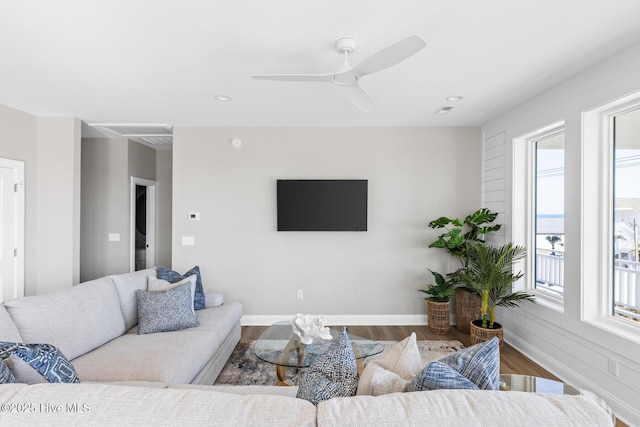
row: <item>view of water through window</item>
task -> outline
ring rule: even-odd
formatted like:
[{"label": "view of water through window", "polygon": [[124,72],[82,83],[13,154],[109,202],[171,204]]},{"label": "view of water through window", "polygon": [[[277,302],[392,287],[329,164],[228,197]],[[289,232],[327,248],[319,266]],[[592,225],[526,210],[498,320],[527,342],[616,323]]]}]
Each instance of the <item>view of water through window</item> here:
[{"label": "view of water through window", "polygon": [[564,209],[565,146],[564,141],[564,132],[559,132],[535,141],[535,168],[536,172],[535,187],[535,247],[535,267],[536,289],[557,297],[564,297],[564,226],[565,222]]}]

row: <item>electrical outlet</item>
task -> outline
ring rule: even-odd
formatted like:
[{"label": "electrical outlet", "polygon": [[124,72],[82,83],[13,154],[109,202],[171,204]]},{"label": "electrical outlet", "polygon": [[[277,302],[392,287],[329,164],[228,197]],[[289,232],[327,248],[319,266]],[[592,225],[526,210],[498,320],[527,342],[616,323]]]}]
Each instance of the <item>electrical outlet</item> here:
[{"label": "electrical outlet", "polygon": [[297,289],[297,299],[303,299],[303,290],[299,289],[298,291]]},{"label": "electrical outlet", "polygon": [[608,361],[608,372],[617,377],[618,375],[618,361],[615,359],[609,358]]}]

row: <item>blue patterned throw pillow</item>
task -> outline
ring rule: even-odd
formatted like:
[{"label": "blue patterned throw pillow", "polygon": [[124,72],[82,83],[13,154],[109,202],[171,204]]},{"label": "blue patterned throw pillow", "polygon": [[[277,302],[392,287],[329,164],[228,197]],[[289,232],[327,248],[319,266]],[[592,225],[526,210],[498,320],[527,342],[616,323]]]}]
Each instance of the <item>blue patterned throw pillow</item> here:
[{"label": "blue patterned throw pillow", "polygon": [[4,360],[8,359],[12,354],[18,357],[29,365],[47,380],[51,383],[78,383],[80,382],[76,371],[72,364],[64,356],[57,347],[49,344],[34,344],[12,343],[2,342],[0,345],[0,357]]},{"label": "blue patterned throw pillow", "polygon": [[196,315],[192,310],[191,283],[186,283],[166,291],[148,291],[136,290],[139,321],[139,335],[152,333],[174,331],[194,327],[199,325]]},{"label": "blue patterned throw pillow", "polygon": [[0,360],[0,384],[14,383],[15,382],[15,378],[12,372],[8,367],[4,361],[5,360]]},{"label": "blue patterned throw pillow", "polygon": [[355,395],[359,379],[356,358],[345,327],[342,332],[331,344],[325,353],[316,358],[301,379],[296,397],[307,400],[316,405],[320,402],[335,397],[345,397]]},{"label": "blue patterned throw pillow", "polygon": [[490,340],[461,350],[437,361],[430,362],[409,384],[406,391],[414,391],[444,389],[468,389],[499,390],[499,370],[500,366],[499,339],[495,337]]},{"label": "blue patterned throw pillow", "polygon": [[193,304],[195,310],[205,309],[205,299],[199,266],[195,266],[183,275],[182,275],[175,271],[166,268],[162,266],[157,266],[157,277],[172,283],[178,282],[194,274],[196,275],[196,286]]}]

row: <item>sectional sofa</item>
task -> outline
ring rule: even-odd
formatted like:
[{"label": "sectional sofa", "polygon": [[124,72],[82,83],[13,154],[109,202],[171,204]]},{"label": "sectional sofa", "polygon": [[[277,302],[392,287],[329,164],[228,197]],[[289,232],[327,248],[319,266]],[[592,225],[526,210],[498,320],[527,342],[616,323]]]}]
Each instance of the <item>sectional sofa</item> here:
[{"label": "sectional sofa", "polygon": [[195,311],[199,326],[176,331],[139,335],[136,290],[147,290],[148,277],[157,278],[156,268],[136,272],[104,277],[51,293],[9,300],[0,305],[0,342],[51,343],[73,364],[81,381],[99,382],[144,381],[178,384],[213,384],[240,339],[241,303],[230,302]]},{"label": "sectional sofa", "polygon": [[386,427],[427,426],[439,427],[454,426],[495,426],[584,427],[613,426],[611,415],[586,396],[553,395],[519,392],[456,390],[444,390],[386,394],[379,396],[356,396],[330,399],[315,406],[306,400],[295,398],[296,387],[256,386],[195,386],[191,385],[140,387],[80,383],[76,384],[0,385],[0,424],[16,426],[76,425],[89,426],[141,426],[272,426],[276,427],[295,426],[382,426]]},{"label": "sectional sofa", "polygon": [[0,306],[0,341],[53,344],[70,360],[81,382],[72,384],[43,382],[30,385],[19,383],[0,384],[0,425],[25,426],[69,425],[174,426],[206,425],[223,426],[452,426],[613,426],[612,414],[598,402],[587,396],[556,395],[478,390],[449,390],[394,392],[376,396],[366,395],[332,398],[315,404],[297,397],[299,387],[253,386],[212,386],[215,380],[240,338],[241,304],[215,301],[214,295],[205,295],[205,308],[195,311],[199,325],[181,330],[159,333],[139,334],[136,291],[145,290],[156,274],[155,268],[137,272],[105,277],[53,293],[7,301]]}]

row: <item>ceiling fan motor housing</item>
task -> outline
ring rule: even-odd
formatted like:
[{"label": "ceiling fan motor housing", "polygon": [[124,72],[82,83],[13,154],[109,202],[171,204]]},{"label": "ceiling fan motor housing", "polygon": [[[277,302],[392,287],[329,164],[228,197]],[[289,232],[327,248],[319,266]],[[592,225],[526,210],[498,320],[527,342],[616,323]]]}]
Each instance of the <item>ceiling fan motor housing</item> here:
[{"label": "ceiling fan motor housing", "polygon": [[338,40],[337,41],[335,45],[338,52],[342,54],[347,53],[351,53],[355,50],[356,44],[355,40],[351,38],[342,38]]}]

